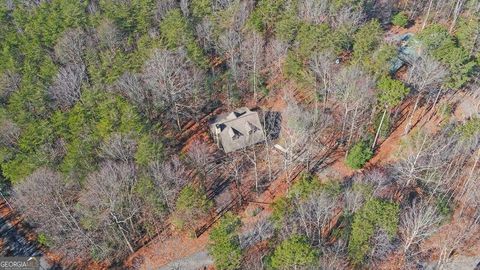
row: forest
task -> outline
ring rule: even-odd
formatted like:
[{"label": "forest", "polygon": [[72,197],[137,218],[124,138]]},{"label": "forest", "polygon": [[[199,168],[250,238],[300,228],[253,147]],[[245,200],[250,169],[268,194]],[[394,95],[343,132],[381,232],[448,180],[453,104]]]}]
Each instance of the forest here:
[{"label": "forest", "polygon": [[[0,193],[10,212],[17,214],[30,241],[36,244],[49,263],[63,269],[214,269],[222,270],[327,269],[474,269],[480,259],[480,0],[2,0],[0,4]],[[250,108],[261,120],[262,141],[226,154],[209,131],[209,124],[219,115],[242,107]],[[0,236],[0,250],[6,250]],[[0,218],[5,219],[3,205]]]}]

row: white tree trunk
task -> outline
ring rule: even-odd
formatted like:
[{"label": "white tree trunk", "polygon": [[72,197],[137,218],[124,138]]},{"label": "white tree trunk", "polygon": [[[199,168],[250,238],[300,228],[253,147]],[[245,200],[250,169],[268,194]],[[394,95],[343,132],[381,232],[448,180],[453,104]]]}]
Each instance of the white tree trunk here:
[{"label": "white tree trunk", "polygon": [[457,0],[456,3],[455,8],[453,14],[453,18],[449,31],[449,33],[452,33],[457,21],[459,13],[460,13],[462,9],[463,3],[464,0]]},{"label": "white tree trunk", "polygon": [[427,13],[423,22],[421,30],[423,30],[424,29],[426,25],[430,15],[431,9],[433,2],[433,0],[430,0],[429,3],[429,4],[428,8]]},{"label": "white tree trunk", "polygon": [[416,155],[413,163],[409,171],[408,178],[406,185],[406,186],[410,186],[409,185],[413,177],[413,173],[416,167],[416,165],[420,156],[421,152],[422,153],[424,145],[425,145],[427,137],[428,136],[424,135],[424,140],[423,138],[422,144],[419,150]]},{"label": "white tree trunk", "polygon": [[407,125],[405,126],[404,135],[406,135],[410,130],[413,118],[417,109],[419,101],[420,101],[421,95],[419,94],[416,99],[416,101],[413,109],[410,115]]},{"label": "white tree trunk", "polygon": [[432,107],[430,117],[429,115],[428,121],[432,118],[435,113],[435,111],[436,105],[440,96],[441,92],[441,90],[439,90],[437,94]]},{"label": "white tree trunk", "polygon": [[174,104],[175,110],[175,115],[176,121],[179,131],[181,131],[181,126],[179,116],[178,106],[175,102]]},{"label": "white tree trunk", "polygon": [[257,88],[256,75],[256,59],[254,60],[253,69],[253,95],[255,106],[257,103],[257,93],[256,86]]},{"label": "white tree trunk", "polygon": [[376,145],[376,143],[378,139],[380,131],[384,121],[385,116],[387,112],[387,108],[386,107],[382,116],[381,121],[378,128],[377,129],[375,137],[372,145],[372,149],[374,149]]},{"label": "white tree trunk", "polygon": [[355,108],[351,123],[350,131],[348,140],[347,141],[347,145],[346,149],[347,149],[345,154],[345,158],[346,160],[349,150],[349,149],[353,135],[354,126],[356,118],[358,111],[358,104]]}]

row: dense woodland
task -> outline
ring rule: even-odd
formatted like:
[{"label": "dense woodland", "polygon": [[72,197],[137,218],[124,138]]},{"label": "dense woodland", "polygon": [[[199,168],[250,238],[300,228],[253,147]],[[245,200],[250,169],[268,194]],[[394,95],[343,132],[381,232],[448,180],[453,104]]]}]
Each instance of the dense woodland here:
[{"label": "dense woodland", "polygon": [[[462,119],[455,117],[451,98],[460,95],[480,99],[480,1],[474,0],[78,0],[3,0],[0,4],[0,190],[36,232],[38,244],[70,266],[74,260],[120,265],[127,257],[168,228],[194,236],[213,216],[222,217],[209,228],[209,251],[217,269],[415,269],[422,266],[447,264],[455,253],[461,254],[480,234],[480,119],[478,115]],[[283,104],[280,121],[263,116],[266,142],[227,155],[209,141],[204,119],[220,111],[227,112],[244,105],[268,110],[277,99]],[[268,207],[266,216],[247,227],[241,209],[264,192],[274,181],[284,181],[289,188]],[[398,54],[398,44],[391,39],[392,29],[414,33],[415,42],[420,44],[419,56],[411,59],[396,73],[390,69]],[[381,145],[399,126],[403,135],[390,163],[365,167]],[[324,180],[320,175],[334,156],[355,172],[350,177]],[[194,134],[207,134],[192,140],[187,130],[194,123],[203,123]],[[281,156],[272,145],[279,143],[287,150]],[[433,240],[429,239],[444,228],[452,229]],[[437,244],[435,248],[426,244],[429,240]],[[419,126],[418,121],[435,124]]]}]

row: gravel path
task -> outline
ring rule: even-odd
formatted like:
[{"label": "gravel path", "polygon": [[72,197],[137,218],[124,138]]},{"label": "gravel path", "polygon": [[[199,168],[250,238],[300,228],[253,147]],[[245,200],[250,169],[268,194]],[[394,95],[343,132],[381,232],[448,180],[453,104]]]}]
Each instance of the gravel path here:
[{"label": "gravel path", "polygon": [[207,251],[200,251],[189,256],[170,263],[166,265],[159,268],[157,269],[160,270],[196,270],[203,269],[213,264],[213,261],[210,256],[209,256]]}]

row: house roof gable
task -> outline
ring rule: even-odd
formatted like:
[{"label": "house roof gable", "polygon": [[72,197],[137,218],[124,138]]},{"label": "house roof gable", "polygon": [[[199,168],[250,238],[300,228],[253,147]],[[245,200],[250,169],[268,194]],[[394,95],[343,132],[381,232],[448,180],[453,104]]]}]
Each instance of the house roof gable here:
[{"label": "house roof gable", "polygon": [[[258,113],[250,111],[248,108],[241,108],[219,119],[213,125],[217,127],[216,132],[225,152],[229,152],[241,149],[247,146],[255,144],[264,140],[264,135],[262,131],[262,126],[259,119]],[[222,126],[223,128],[217,128]]]}]

